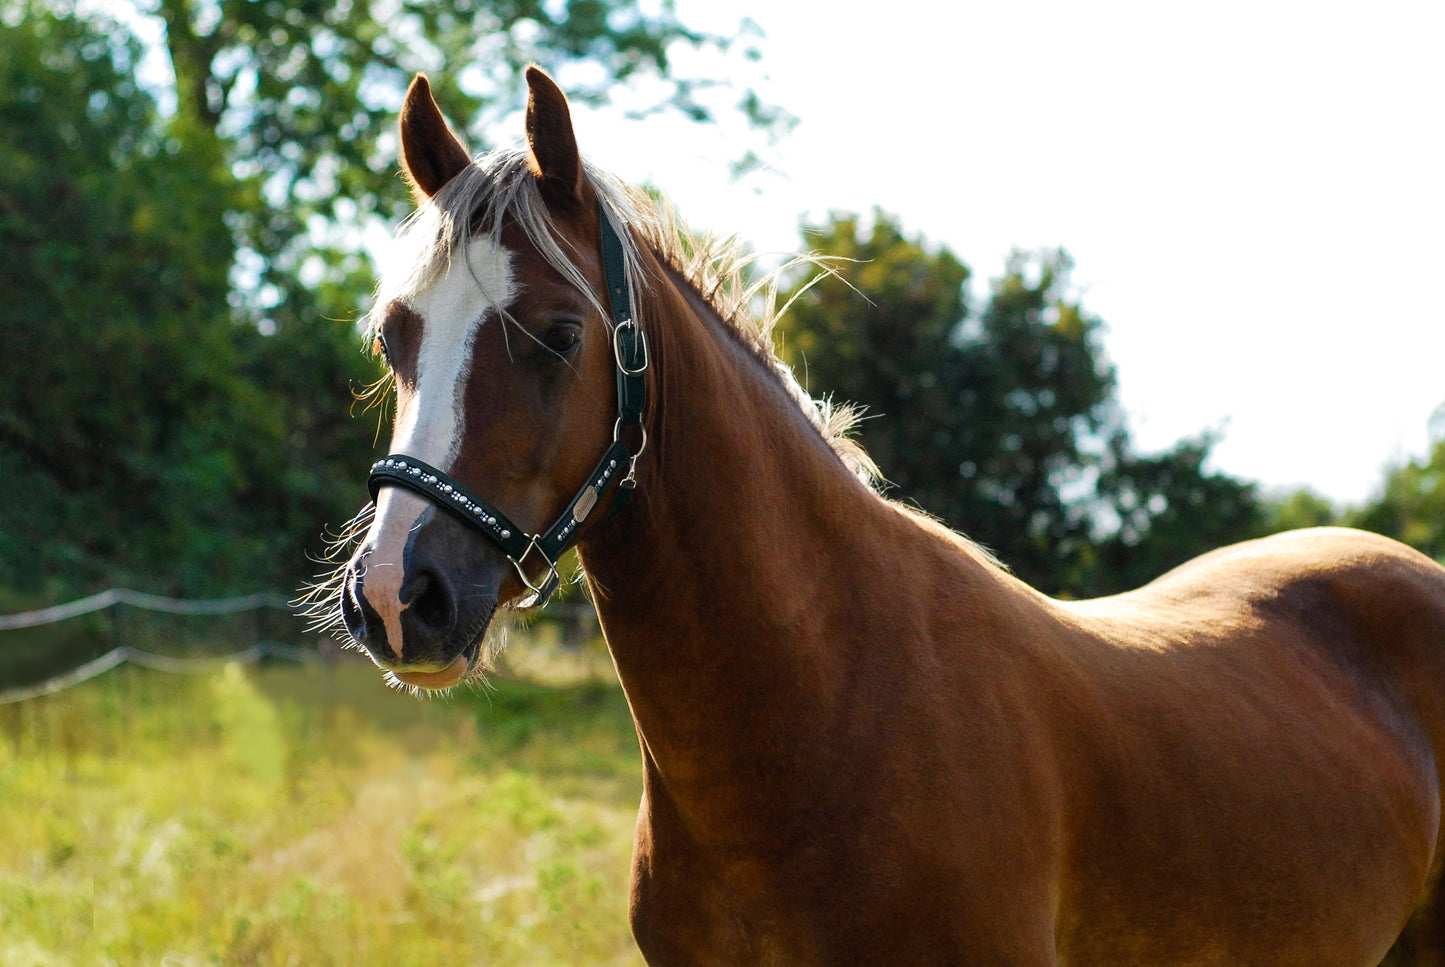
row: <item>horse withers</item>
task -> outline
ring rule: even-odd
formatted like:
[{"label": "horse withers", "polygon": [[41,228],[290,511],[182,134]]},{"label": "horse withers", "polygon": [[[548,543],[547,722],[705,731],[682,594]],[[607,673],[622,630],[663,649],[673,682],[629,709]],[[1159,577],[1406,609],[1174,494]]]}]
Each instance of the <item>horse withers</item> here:
[{"label": "horse withers", "polygon": [[373,468],[374,512],[336,583],[333,605],[349,633],[398,683],[444,689],[479,672],[485,633],[497,610],[541,602],[555,585],[556,555],[575,545],[638,730],[644,777],[629,899],[634,935],[649,964],[1372,965],[1381,961],[1439,871],[1440,754],[1445,745],[1445,567],[1385,538],[1337,528],[1298,532],[1218,550],[1129,593],[1089,602],[1055,602],[1016,580],[973,544],[876,493],[835,412],[806,398],[748,314],[747,299],[649,197],[581,160],[564,95],[542,71],[530,69],[525,143],[471,160],[418,77],[401,114],[402,163],[420,205],[379,288],[370,334],[395,378],[396,416],[390,456]]}]

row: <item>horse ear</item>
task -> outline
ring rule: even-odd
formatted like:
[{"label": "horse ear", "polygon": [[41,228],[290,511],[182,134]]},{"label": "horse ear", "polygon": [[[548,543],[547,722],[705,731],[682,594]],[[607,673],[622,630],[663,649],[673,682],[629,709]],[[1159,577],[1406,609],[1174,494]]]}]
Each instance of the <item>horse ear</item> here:
[{"label": "horse ear", "polygon": [[582,165],[573,129],[566,97],[553,80],[539,67],[532,65],[525,70],[530,92],[526,114],[526,126],[532,172],[543,182],[543,187],[554,200],[570,203],[581,203]]},{"label": "horse ear", "polygon": [[432,96],[429,83],[425,75],[417,74],[408,89],[400,118],[400,129],[403,167],[414,196],[419,203],[431,197],[470,163],[469,153],[448,126]]}]

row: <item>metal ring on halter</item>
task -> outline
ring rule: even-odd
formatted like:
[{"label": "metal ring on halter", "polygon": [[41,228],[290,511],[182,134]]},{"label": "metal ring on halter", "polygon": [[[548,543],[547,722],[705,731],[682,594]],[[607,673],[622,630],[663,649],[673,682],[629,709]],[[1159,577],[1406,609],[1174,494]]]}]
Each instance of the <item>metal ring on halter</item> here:
[{"label": "metal ring on halter", "polygon": [[[639,377],[647,370],[650,362],[648,344],[644,333],[632,318],[628,318],[615,325],[612,333],[614,353],[618,370],[628,377]],[[635,368],[629,368],[626,364],[620,342],[620,335],[623,327],[631,327],[636,334],[636,338],[642,349],[642,362]]]},{"label": "metal ring on halter", "polygon": [[[633,486],[636,482],[636,469],[638,460],[646,448],[648,440],[646,426],[640,422],[634,425],[639,429],[641,436],[641,441],[636,451],[630,453],[627,473],[624,478],[624,485]],[[614,430],[614,442],[620,442],[620,435],[622,431],[622,420],[620,416],[615,423]]]},{"label": "metal ring on halter", "polygon": [[[634,463],[646,448],[648,439],[645,424],[640,423],[632,424],[637,427],[641,435],[641,441],[636,451],[629,454],[630,458]],[[622,418],[619,416],[616,420],[614,426],[614,442],[619,442],[621,438],[621,434],[623,427]]]}]

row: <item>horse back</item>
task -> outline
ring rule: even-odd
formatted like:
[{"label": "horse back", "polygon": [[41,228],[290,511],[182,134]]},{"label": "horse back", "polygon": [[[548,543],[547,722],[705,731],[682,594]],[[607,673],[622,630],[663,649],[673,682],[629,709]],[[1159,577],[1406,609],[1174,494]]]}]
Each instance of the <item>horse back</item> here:
[{"label": "horse back", "polygon": [[[1339,672],[1341,687],[1354,690],[1358,701],[1395,725],[1424,739],[1432,762],[1445,752],[1445,567],[1407,546],[1379,535],[1346,528],[1312,528],[1223,548],[1184,564],[1131,595],[1120,595],[1116,600],[1134,599],[1132,607],[1155,617],[1156,637],[1159,618],[1185,630],[1176,643],[1185,646],[1215,640],[1239,645],[1220,649],[1219,657],[1248,673],[1262,664],[1283,667],[1316,665]],[[1150,637],[1147,632],[1132,642],[1137,645]],[[1136,627],[1149,625],[1147,616]]]}]

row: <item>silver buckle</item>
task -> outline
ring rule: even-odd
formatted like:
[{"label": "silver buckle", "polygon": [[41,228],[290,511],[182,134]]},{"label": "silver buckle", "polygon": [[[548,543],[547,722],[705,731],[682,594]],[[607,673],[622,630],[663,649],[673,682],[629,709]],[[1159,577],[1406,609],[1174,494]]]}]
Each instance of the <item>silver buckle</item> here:
[{"label": "silver buckle", "polygon": [[[645,336],[645,332],[639,328],[633,319],[629,318],[613,327],[613,347],[617,367],[625,376],[634,377],[642,375],[648,368],[650,361],[648,344]],[[619,339],[623,327],[630,327],[634,330],[642,348],[642,363],[635,369],[629,369],[624,361]]]}]

